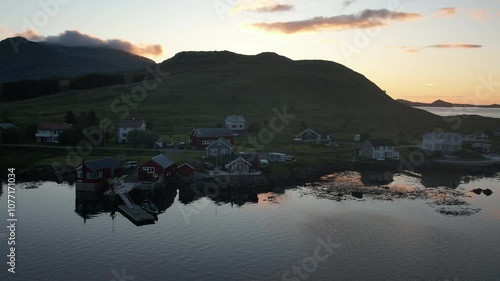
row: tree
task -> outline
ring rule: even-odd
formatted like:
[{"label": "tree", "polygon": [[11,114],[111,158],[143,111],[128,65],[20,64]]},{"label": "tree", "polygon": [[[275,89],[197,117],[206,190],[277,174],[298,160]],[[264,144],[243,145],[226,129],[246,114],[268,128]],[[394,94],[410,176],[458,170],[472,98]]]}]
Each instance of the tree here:
[{"label": "tree", "polygon": [[219,122],[217,122],[214,126],[214,128],[223,128],[223,125]]},{"label": "tree", "polygon": [[69,89],[89,89],[113,85],[122,84],[125,82],[123,75],[117,74],[88,74],[83,76],[78,77],[71,80],[69,85]]},{"label": "tree", "polygon": [[47,95],[54,94],[60,91],[60,86],[58,80],[50,79],[43,79],[39,80],[25,80],[9,82],[2,84],[2,93],[5,98],[12,101],[26,99],[43,96]]},{"label": "tree", "polygon": [[133,130],[129,132],[128,132],[127,136],[127,140],[129,144],[131,144],[135,147],[137,147],[139,144],[139,130]]},{"label": "tree", "polygon": [[83,129],[88,127],[89,126],[86,112],[82,111],[84,112],[81,112],[78,118],[77,125],[78,128]]},{"label": "tree", "polygon": [[100,121],[96,114],[94,110],[91,110],[87,116],[87,122],[88,126],[98,126]]},{"label": "tree", "polygon": [[158,138],[158,135],[150,130],[140,131],[142,130],[133,130],[128,133],[128,134],[127,138],[129,143],[131,144],[135,147],[143,146],[148,147],[153,147],[155,142]]},{"label": "tree", "polygon": [[360,141],[363,142],[366,140],[370,139],[371,137],[370,135],[366,133],[362,133],[360,136]]},{"label": "tree", "polygon": [[77,124],[77,120],[76,116],[73,111],[70,110],[66,112],[65,121],[65,123],[72,124]]},{"label": "tree", "polygon": [[24,137],[23,135],[24,141],[25,141],[30,143],[35,141],[35,134],[37,133],[38,129],[38,124],[36,123],[31,123],[31,124],[24,126],[24,132],[23,130]]},{"label": "tree", "polygon": [[10,117],[8,110],[3,110],[2,113],[2,123],[13,123],[13,121]]},{"label": "tree", "polygon": [[19,143],[20,139],[20,134],[18,129],[16,128],[8,128],[1,131],[1,139],[2,143],[7,144],[15,144]]},{"label": "tree", "polygon": [[81,132],[80,134],[78,130],[77,130],[73,128],[66,130],[61,133],[58,140],[60,144],[64,146],[68,145],[70,146],[74,146],[78,144],[82,138]]},{"label": "tree", "polygon": [[254,133],[258,133],[260,131],[261,127],[261,125],[260,124],[255,122],[256,121],[252,121],[249,125],[247,130],[249,131],[247,132]]}]

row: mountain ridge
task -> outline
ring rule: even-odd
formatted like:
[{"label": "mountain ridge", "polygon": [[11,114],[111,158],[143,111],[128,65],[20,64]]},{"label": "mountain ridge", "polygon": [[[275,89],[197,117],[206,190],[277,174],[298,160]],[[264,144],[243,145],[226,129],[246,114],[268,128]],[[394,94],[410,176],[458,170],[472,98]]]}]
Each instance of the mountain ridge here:
[{"label": "mountain ridge", "polygon": [[19,80],[48,78],[57,76],[70,77],[92,73],[100,73],[126,71],[140,69],[157,63],[149,59],[122,51],[103,47],[67,47],[55,44],[42,43],[30,41],[22,37],[13,37],[0,41],[0,83]]},{"label": "mountain ridge", "polygon": [[440,99],[437,100],[431,103],[414,102],[402,99],[395,100],[403,104],[414,107],[471,107],[492,108],[500,108],[500,104],[481,105],[465,104],[457,104],[444,101]]}]

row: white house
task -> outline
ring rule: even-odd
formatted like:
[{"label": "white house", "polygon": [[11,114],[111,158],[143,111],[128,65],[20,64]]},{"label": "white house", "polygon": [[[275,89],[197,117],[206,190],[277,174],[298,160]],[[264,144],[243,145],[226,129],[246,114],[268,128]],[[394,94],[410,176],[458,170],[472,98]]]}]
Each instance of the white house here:
[{"label": "white house", "polygon": [[492,144],[491,143],[479,142],[475,142],[477,143],[472,143],[471,146],[472,150],[473,150],[479,153],[486,154],[490,154],[494,153],[494,148]]},{"label": "white house", "polygon": [[245,129],[245,122],[246,122],[245,118],[241,115],[228,115],[225,120],[225,122],[226,128],[230,129],[233,131],[244,131]]},{"label": "white house", "polygon": [[137,130],[144,131],[146,128],[146,120],[133,119],[131,120],[122,120],[119,122],[117,134],[117,142],[120,143],[127,143],[128,141],[128,133],[133,130]]},{"label": "white house", "polygon": [[331,137],[330,133],[326,132],[317,132],[309,128],[296,135],[294,140],[299,141],[330,141]]},{"label": "white house", "polygon": [[38,133],[35,133],[36,142],[39,143],[59,143],[59,135],[64,131],[69,129],[73,127],[73,124],[69,124],[63,123],[65,124],[43,124],[39,125],[37,132]]},{"label": "white house", "polygon": [[395,151],[395,145],[392,140],[379,138],[380,139],[372,139],[366,140],[358,151],[358,155],[361,156],[368,157],[374,159],[399,159],[399,152]]},{"label": "white house", "polygon": [[424,135],[423,137],[422,148],[427,150],[434,151],[440,151],[444,153],[451,153],[462,149],[463,140],[463,136],[459,133],[447,132],[433,132]]},{"label": "white house", "polygon": [[207,152],[206,156],[213,157],[218,157],[222,155],[232,154],[234,146],[228,141],[222,137],[212,143],[206,148]]},{"label": "white house", "polygon": [[491,138],[486,134],[482,132],[478,131],[471,134],[463,136],[463,141],[466,142],[490,142],[491,140]]}]

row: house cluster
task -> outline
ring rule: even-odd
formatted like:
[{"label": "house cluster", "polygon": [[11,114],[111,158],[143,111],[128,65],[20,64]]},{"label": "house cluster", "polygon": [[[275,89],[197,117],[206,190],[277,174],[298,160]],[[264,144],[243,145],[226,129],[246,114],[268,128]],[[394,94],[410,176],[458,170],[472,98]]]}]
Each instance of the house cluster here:
[{"label": "house cluster", "polygon": [[[494,153],[494,148],[490,136],[482,132],[478,131],[471,134],[464,135],[454,132],[434,132],[423,135],[422,148],[423,149],[431,151],[441,152],[444,154],[450,154],[461,149],[468,148],[482,154],[489,154]],[[496,131],[500,131],[499,129],[493,131],[494,136]]]},{"label": "house cluster", "polygon": [[[37,143],[59,143],[59,136],[64,132],[75,127],[74,124],[64,123],[44,123],[39,125],[36,133],[35,134],[35,139]],[[128,143],[128,133],[133,130],[140,130],[144,131],[146,128],[146,120],[140,120],[132,119],[130,120],[121,120],[118,125],[116,139],[118,143]],[[0,124],[0,130],[2,129],[1,126],[3,124]]]}]

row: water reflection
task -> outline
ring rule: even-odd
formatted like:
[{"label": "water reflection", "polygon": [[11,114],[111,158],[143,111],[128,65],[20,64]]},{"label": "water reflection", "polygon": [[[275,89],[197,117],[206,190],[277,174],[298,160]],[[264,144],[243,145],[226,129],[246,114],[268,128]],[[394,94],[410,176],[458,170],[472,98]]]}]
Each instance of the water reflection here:
[{"label": "water reflection", "polygon": [[428,188],[445,187],[456,189],[460,185],[462,181],[463,176],[461,174],[453,173],[436,173],[429,172],[421,174],[421,182],[423,186]]},{"label": "water reflection", "polygon": [[273,203],[278,204],[284,200],[285,200],[285,188],[275,188],[271,187],[257,190],[245,189],[241,190],[229,189],[222,189],[213,191],[194,188],[179,189],[179,201],[186,205],[205,197],[210,199],[219,205],[225,204],[229,204],[232,206],[236,206],[240,207],[246,204],[266,204]]},{"label": "water reflection", "polygon": [[[110,213],[110,216],[113,220],[116,216],[118,202],[110,202],[106,201],[104,196],[101,194],[93,192],[82,192],[76,191],[75,206],[74,212],[83,218],[84,224],[88,220],[96,217],[104,213]],[[168,208],[172,206],[177,195],[177,190],[170,188],[162,188],[153,192],[133,194],[135,195],[130,197],[134,203],[140,206],[143,200],[148,199],[152,201],[158,209],[160,213],[164,213]]]}]

